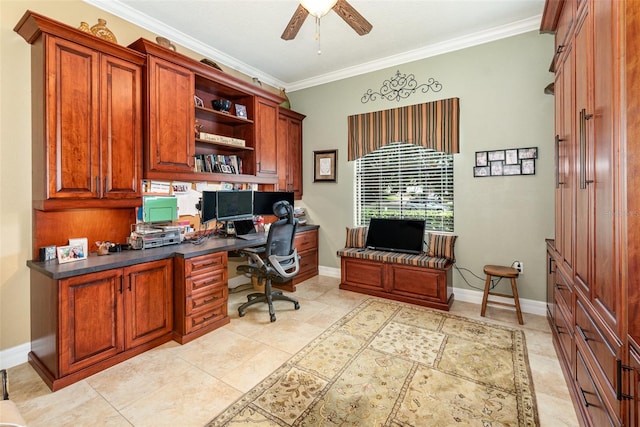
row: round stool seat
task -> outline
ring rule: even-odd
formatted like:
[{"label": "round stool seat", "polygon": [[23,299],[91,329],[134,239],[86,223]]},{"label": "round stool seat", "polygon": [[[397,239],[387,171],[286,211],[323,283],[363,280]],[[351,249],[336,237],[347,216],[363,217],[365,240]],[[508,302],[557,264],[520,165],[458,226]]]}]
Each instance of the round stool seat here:
[{"label": "round stool seat", "polygon": [[[514,307],[517,315],[519,324],[523,324],[523,320],[519,300],[516,279],[519,275],[519,271],[517,269],[510,267],[495,265],[484,265],[484,272],[486,275],[485,286],[481,309],[481,316],[485,317],[486,308],[488,304],[493,304],[505,306]],[[497,277],[510,279],[512,293],[511,295],[492,291],[493,287],[491,277]],[[507,298],[511,298],[515,301],[513,304],[497,300],[489,301],[489,295]]]},{"label": "round stool seat", "polygon": [[510,278],[514,278],[518,277],[519,273],[517,269],[510,267],[501,266],[495,265],[484,265],[484,273],[488,275],[499,277]]}]

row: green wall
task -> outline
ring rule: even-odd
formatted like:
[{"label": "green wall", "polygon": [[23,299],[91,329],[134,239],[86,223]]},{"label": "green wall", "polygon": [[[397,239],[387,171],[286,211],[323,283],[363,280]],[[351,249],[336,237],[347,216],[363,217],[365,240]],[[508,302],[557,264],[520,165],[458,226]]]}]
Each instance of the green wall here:
[{"label": "green wall", "polygon": [[[457,267],[469,269],[478,276],[483,276],[482,267],[486,264],[510,265],[515,259],[524,262],[524,273],[519,280],[520,297],[541,301],[546,299],[545,240],[554,236],[553,96],[543,94],[543,90],[554,78],[548,70],[553,52],[553,37],[531,32],[525,34],[343,80],[289,93],[293,109],[305,114],[303,153],[304,185],[303,202],[311,222],[320,224],[320,266],[339,268],[339,259],[335,254],[345,243],[345,228],[354,224],[354,162],[347,162],[347,116],[454,97],[460,98],[460,153],[455,155],[455,234],[459,236],[456,245]],[[473,178],[475,151],[538,146],[539,155],[534,176]],[[379,90],[383,81],[393,77],[396,72],[414,75],[419,84],[433,77],[443,85],[440,92],[416,93],[400,101],[377,100],[362,104],[361,97],[368,89]],[[338,183],[313,183],[313,150],[338,149]],[[470,288],[457,270],[454,274],[454,287]],[[484,286],[482,281],[465,272],[464,276],[476,288]]]}]

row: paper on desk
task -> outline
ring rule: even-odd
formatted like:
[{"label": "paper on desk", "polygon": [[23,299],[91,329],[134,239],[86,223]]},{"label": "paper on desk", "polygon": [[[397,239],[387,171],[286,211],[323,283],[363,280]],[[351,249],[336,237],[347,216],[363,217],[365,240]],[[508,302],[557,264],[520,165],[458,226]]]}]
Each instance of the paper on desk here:
[{"label": "paper on desk", "polygon": [[177,199],[178,209],[178,213],[180,216],[185,215],[195,216],[199,214],[199,212],[196,207],[196,204],[200,201],[201,193],[190,188],[185,191],[174,194]]}]

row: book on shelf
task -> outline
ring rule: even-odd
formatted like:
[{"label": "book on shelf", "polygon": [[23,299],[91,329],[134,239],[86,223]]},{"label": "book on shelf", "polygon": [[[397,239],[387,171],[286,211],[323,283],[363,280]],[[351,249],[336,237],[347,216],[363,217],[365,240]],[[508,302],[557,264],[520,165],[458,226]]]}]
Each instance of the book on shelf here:
[{"label": "book on shelf", "polygon": [[204,154],[194,156],[195,172],[223,173],[232,174],[243,174],[243,168],[242,159],[236,155]]},{"label": "book on shelf", "polygon": [[246,141],[242,139],[236,138],[220,135],[203,132],[199,132],[199,139],[218,143],[236,146],[245,147],[246,145]]}]

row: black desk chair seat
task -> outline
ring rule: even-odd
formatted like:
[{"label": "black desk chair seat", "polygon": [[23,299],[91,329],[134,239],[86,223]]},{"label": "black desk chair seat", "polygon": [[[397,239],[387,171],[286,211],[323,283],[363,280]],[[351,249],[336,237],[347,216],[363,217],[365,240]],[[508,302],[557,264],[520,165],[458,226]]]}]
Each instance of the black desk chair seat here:
[{"label": "black desk chair seat", "polygon": [[276,320],[275,311],[272,301],[279,300],[292,302],[296,311],[301,307],[296,299],[284,295],[282,291],[272,289],[272,282],[279,283],[286,282],[298,274],[300,268],[299,263],[299,257],[297,251],[294,247],[294,239],[298,221],[294,217],[292,207],[285,201],[274,203],[274,212],[280,219],[271,224],[265,247],[245,249],[241,252],[249,257],[249,264],[237,266],[237,271],[257,278],[259,282],[265,282],[264,293],[252,293],[247,296],[247,301],[238,308],[239,316],[244,317],[246,308],[257,303],[264,303],[268,304],[271,323]]}]

